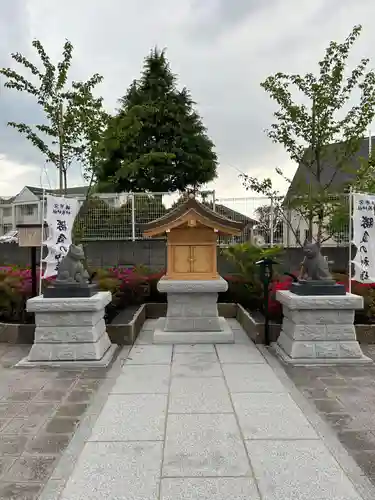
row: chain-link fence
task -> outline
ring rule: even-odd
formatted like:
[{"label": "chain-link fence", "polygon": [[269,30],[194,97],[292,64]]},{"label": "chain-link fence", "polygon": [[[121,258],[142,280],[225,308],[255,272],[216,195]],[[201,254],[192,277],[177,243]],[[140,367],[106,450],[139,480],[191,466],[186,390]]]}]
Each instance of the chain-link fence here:
[{"label": "chain-link fence", "polygon": [[[213,191],[197,195],[198,200],[206,204],[213,210],[227,218],[244,223],[244,228],[240,236],[232,237],[220,236],[219,245],[225,245],[250,241],[262,246],[282,245],[286,247],[300,246],[306,239],[310,239],[311,230],[314,239],[319,233],[323,246],[336,246],[347,245],[349,240],[349,195],[332,196],[324,205],[322,215],[316,206],[312,207],[311,216],[307,204],[294,198],[290,200],[262,197],[225,198],[217,197]],[[89,198],[79,197],[80,209],[75,225],[75,237],[82,241],[128,240],[133,241],[143,239],[143,225],[162,216],[183,200],[182,195],[163,193],[138,193],[134,194],[118,193],[95,194]],[[39,200],[21,203],[6,202],[0,203],[0,236],[15,230],[18,224],[36,224],[41,222],[43,215],[42,195]],[[318,222],[321,214],[323,219]]]}]

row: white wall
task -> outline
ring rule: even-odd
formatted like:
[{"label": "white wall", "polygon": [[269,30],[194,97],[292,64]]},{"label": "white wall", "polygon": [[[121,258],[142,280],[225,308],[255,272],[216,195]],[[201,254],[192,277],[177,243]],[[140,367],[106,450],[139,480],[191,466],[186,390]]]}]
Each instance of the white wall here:
[{"label": "white wall", "polygon": [[[295,210],[291,210],[289,214],[289,218],[290,224],[284,222],[283,243],[284,247],[294,247],[299,246],[295,233],[299,231],[299,237],[302,244],[303,244],[305,240],[308,233],[309,226],[307,221]],[[334,247],[343,245],[347,244],[348,238],[347,231],[343,231],[343,241],[338,241],[333,238],[329,238],[322,243],[322,247]],[[317,236],[318,228],[317,224],[313,224],[313,236]]]}]

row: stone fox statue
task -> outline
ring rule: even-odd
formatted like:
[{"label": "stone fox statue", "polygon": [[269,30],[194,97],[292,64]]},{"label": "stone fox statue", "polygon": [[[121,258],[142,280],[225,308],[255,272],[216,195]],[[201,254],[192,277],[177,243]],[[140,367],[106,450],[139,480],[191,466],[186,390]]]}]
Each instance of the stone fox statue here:
[{"label": "stone fox statue", "polygon": [[322,255],[321,256],[320,250],[318,245],[313,243],[306,243],[304,246],[304,258],[299,279],[304,280],[312,280],[316,281],[327,280],[331,281],[332,277],[329,271],[328,263]]},{"label": "stone fox statue", "polygon": [[87,285],[89,281],[89,276],[82,263],[85,257],[83,249],[81,245],[76,246],[76,245],[71,244],[67,254],[61,261],[58,268],[58,273],[56,278],[56,282],[60,284],[74,284]]}]

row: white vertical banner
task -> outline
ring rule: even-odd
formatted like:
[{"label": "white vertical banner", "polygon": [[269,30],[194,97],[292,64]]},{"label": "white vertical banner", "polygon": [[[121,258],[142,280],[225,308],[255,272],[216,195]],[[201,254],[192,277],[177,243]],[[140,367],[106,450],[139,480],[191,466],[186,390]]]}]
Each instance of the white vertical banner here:
[{"label": "white vertical banner", "polygon": [[72,233],[74,222],[79,210],[79,204],[78,200],[70,198],[59,197],[47,195],[46,212],[45,220],[48,226],[48,237],[44,244],[48,250],[48,254],[43,260],[46,264],[43,278],[48,278],[57,274],[59,262],[67,253],[72,241]]},{"label": "white vertical banner", "polygon": [[353,242],[357,249],[355,257],[352,261],[354,265],[354,273],[353,277],[357,282],[366,283],[371,283],[375,282],[375,195],[353,193]]}]

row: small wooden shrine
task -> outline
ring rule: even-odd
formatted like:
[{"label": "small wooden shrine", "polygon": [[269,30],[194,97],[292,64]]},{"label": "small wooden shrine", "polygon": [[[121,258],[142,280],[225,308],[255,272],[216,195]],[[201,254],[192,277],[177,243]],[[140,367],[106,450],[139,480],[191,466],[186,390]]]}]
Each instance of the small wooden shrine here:
[{"label": "small wooden shrine", "polygon": [[222,216],[196,200],[194,195],[190,194],[185,201],[163,216],[143,226],[145,236],[152,237],[167,235],[167,272],[163,279],[176,280],[214,280],[220,278],[217,271],[217,239],[219,235],[240,235],[244,227],[244,223],[234,221]]}]

